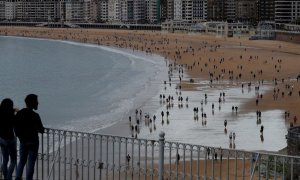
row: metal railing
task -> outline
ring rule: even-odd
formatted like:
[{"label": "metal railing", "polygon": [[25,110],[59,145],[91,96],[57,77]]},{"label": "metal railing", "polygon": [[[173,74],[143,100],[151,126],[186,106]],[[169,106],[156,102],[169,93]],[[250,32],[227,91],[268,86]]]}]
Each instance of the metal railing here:
[{"label": "metal railing", "polygon": [[160,134],[159,140],[139,139],[90,133],[61,130],[47,128],[44,134],[40,136],[40,141],[39,156],[36,163],[36,167],[34,178],[43,180],[76,179],[74,180],[119,179],[206,179],[224,179],[228,180],[247,179],[299,179],[300,161],[300,156],[290,156],[259,152],[254,152],[197,145],[165,141],[164,136],[164,132]]}]

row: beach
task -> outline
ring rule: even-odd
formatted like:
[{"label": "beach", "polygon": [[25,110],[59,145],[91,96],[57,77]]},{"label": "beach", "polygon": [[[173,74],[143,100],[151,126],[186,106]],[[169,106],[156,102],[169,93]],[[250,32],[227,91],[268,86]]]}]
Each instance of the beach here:
[{"label": "beach", "polygon": [[[275,110],[281,120],[286,126],[286,128],[290,127],[291,123],[295,126],[299,124],[300,113],[297,106],[300,101],[300,86],[296,77],[300,74],[299,48],[298,44],[280,41],[259,40],[255,41],[251,41],[246,37],[241,37],[225,38],[193,33],[170,33],[155,31],[100,30],[94,29],[59,29],[37,28],[13,27],[0,27],[0,35],[32,37],[55,39],[102,45],[119,48],[125,48],[133,51],[142,51],[148,54],[156,54],[160,55],[169,61],[168,65],[171,72],[169,77],[165,77],[166,88],[171,89],[174,95],[180,91],[184,94],[188,92],[197,94],[198,91],[210,93],[209,102],[207,106],[211,106],[213,102],[216,106],[214,112],[217,112],[218,107],[218,101],[219,93],[228,88],[233,88],[247,92],[250,87],[253,93],[257,88],[264,89],[257,92],[255,96],[251,96],[243,101],[236,99],[237,102],[243,102],[222,105],[222,109],[231,110],[231,106],[238,106],[239,115],[259,112],[271,112]],[[128,125],[128,118],[124,117],[126,120],[99,132],[120,135],[131,135],[131,131]],[[190,114],[185,117],[194,117],[192,108],[200,106],[200,101],[205,98],[202,96],[198,98],[194,98],[194,104],[192,103],[193,97],[189,97]],[[220,129],[223,130],[223,119],[227,117],[220,117],[218,122],[221,122]],[[166,112],[166,103],[160,106]],[[173,102],[178,107],[177,96]],[[156,115],[159,120],[161,115],[158,111]],[[198,117],[201,121],[201,113],[197,113]],[[156,96],[156,102],[161,101]],[[169,81],[173,86],[168,87]],[[176,110],[169,116],[176,114]],[[256,129],[260,128],[260,124],[258,124]],[[132,110],[133,118],[135,110]],[[259,129],[256,135],[259,137]],[[184,70],[184,75],[180,72]],[[186,101],[186,95],[183,101]],[[185,107],[186,103],[182,103]]]},{"label": "beach", "polygon": [[[95,44],[126,49],[133,53],[141,51],[148,55],[157,54],[165,58],[169,72],[164,81],[157,83],[163,89],[146,104],[141,105],[139,110],[144,111],[140,115],[135,113],[135,108],[131,113],[131,122],[128,121],[128,116],[118,123],[97,132],[105,134],[146,138],[158,139],[157,133],[151,131],[166,131],[166,138],[172,141],[218,147],[229,149],[261,150],[276,151],[280,150],[285,142],[285,133],[291,125],[295,126],[299,125],[300,86],[297,77],[300,73],[300,45],[281,41],[269,41],[263,40],[251,41],[244,37],[225,38],[193,33],[171,33],[152,31],[105,30],[91,29],[60,29],[13,27],[0,27],[0,35],[43,38],[48,39],[53,39]],[[242,167],[241,160],[236,161],[224,159],[222,165],[219,161],[215,161],[215,167],[229,168],[225,163],[230,165],[230,178],[234,178],[234,166]],[[165,169],[169,169],[182,171],[182,162],[177,168],[172,158],[172,164],[165,164]],[[231,132],[237,132],[237,137],[235,141],[229,141],[228,137]],[[203,176],[205,161],[201,159],[201,173]],[[137,119],[141,120],[137,133],[135,129]],[[193,172],[196,172],[197,161],[193,161]],[[229,126],[225,127],[223,123],[226,118]],[[264,132],[259,132],[262,124],[265,128]],[[209,161],[208,171],[210,175],[211,162]],[[251,163],[247,160],[245,166],[249,167]],[[262,117],[257,116],[257,112],[262,112]],[[187,171],[190,162],[186,159]],[[150,111],[149,117],[143,117]],[[250,172],[246,172],[246,177],[250,176]],[[225,178],[225,172],[221,175],[217,175]],[[213,132],[209,137],[204,135]],[[166,112],[171,112],[168,118]],[[276,141],[280,137],[280,144]],[[240,168],[237,175],[241,175]],[[175,100],[168,99],[173,96]],[[166,96],[160,98],[160,94]],[[163,117],[161,111],[165,113]],[[156,114],[156,124],[154,118]],[[217,138],[210,139],[213,136]],[[204,134],[196,134],[200,132]]]}]

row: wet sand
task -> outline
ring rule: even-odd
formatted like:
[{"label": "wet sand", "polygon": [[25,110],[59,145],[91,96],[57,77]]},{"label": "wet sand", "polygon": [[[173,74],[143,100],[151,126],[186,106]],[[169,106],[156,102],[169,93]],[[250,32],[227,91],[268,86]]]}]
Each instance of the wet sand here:
[{"label": "wet sand", "polygon": [[[97,44],[142,51],[148,54],[156,53],[169,60],[169,77],[165,77],[166,85],[162,82],[157,82],[161,87],[160,93],[140,108],[143,112],[139,128],[139,133],[131,132],[129,124],[128,117],[124,117],[124,121],[102,131],[101,133],[121,135],[131,135],[143,138],[152,138],[157,139],[159,131],[165,131],[167,140],[227,148],[232,148],[252,150],[269,150],[278,151],[286,146],[285,135],[290,124],[298,125],[299,121],[294,122],[294,117],[300,118],[300,114],[298,106],[300,102],[300,86],[296,78],[300,72],[299,45],[286,42],[274,41],[250,41],[245,38],[219,38],[199,34],[171,33],[145,31],[104,30],[88,29],[56,29],[12,27],[0,27],[0,35],[7,35],[58,39]],[[173,96],[173,107],[167,108],[166,100],[160,99],[159,94],[163,94],[167,97]],[[203,103],[203,113],[207,114],[206,120],[201,118],[201,101],[205,101],[204,93],[208,94],[207,103]],[[234,143],[229,143],[229,132],[236,132],[236,139]],[[256,111],[262,111],[261,123],[257,123]],[[225,93],[225,97],[220,104],[220,110],[218,100],[220,92]],[[167,121],[165,114],[162,124],[161,110],[166,114],[168,109],[170,115]],[[199,108],[198,121],[193,111],[194,106]],[[227,135],[224,131],[224,119],[228,121]],[[134,109],[132,115],[132,125],[136,125]],[[260,131],[261,125],[265,126],[262,140]],[[232,106],[238,106],[238,112],[232,112]],[[144,120],[145,113],[149,113],[151,119]],[[157,117],[156,122],[153,121],[153,114]],[[183,97],[183,101],[178,101],[178,97]],[[285,117],[285,112],[289,112],[289,117]],[[212,111],[212,104],[214,104],[214,115]],[[255,87],[259,87],[259,91],[255,91]],[[185,97],[189,98],[187,103]]]}]

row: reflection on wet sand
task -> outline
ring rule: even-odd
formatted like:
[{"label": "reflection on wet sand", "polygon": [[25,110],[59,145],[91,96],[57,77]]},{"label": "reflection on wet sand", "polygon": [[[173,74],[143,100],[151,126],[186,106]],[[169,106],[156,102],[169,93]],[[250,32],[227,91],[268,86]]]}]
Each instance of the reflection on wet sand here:
[{"label": "reflection on wet sand", "polygon": [[[285,137],[287,130],[283,117],[284,112],[280,110],[264,111],[258,110],[254,112],[241,108],[243,104],[254,99],[258,96],[260,97],[265,92],[271,88],[270,84],[248,86],[247,88],[240,86],[232,86],[230,82],[222,82],[222,84],[216,84],[212,87],[207,81],[202,82],[201,87],[196,91],[184,91],[180,89],[180,85],[176,85],[176,79],[173,78],[175,82],[166,83],[162,83],[161,91],[159,95],[153,98],[142,108],[145,113],[135,114],[135,121],[131,121],[132,131],[132,137],[147,138],[151,138],[156,139],[160,131],[165,131],[167,141],[183,142],[187,143],[218,147],[235,149],[258,150],[269,150],[276,151],[286,147],[286,141]],[[153,108],[159,104],[160,108],[153,113]]]}]

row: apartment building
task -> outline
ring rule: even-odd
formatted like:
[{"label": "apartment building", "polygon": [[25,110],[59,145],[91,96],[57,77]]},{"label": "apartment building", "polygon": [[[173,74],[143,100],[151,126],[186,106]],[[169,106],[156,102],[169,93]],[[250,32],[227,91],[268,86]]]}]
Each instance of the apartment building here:
[{"label": "apartment building", "polygon": [[259,0],[257,4],[257,9],[258,21],[274,21],[275,15],[275,0]]},{"label": "apartment building", "polygon": [[202,21],[206,21],[207,17],[207,0],[174,0],[174,20],[178,21],[179,20],[190,22],[190,23]]},{"label": "apartment building", "polygon": [[225,19],[225,0],[207,0],[207,20],[210,21],[224,21]]},{"label": "apartment building", "polygon": [[258,18],[257,15],[257,4],[255,1],[251,0],[240,0],[236,2],[236,18],[235,16],[236,21],[245,23],[254,24],[256,23]]},{"label": "apartment building", "polygon": [[145,1],[143,0],[134,0],[133,3],[133,12],[134,22],[137,23],[145,23],[146,19],[145,18]]},{"label": "apartment building", "polygon": [[145,9],[146,15],[145,13],[146,22],[150,24],[159,24],[160,22],[161,15],[160,12],[160,1],[158,0],[145,0]]},{"label": "apartment building", "polygon": [[100,1],[98,0],[91,0],[90,11],[90,22],[99,22],[100,20],[100,10],[99,5],[100,7]]},{"label": "apartment building", "polygon": [[108,22],[112,23],[121,22],[121,5],[120,1],[122,0],[108,0]]},{"label": "apartment building", "polygon": [[107,22],[108,20],[108,0],[99,0],[99,21],[102,22]]},{"label": "apartment building", "polygon": [[83,21],[86,22],[91,22],[92,16],[91,18],[92,13],[91,2],[92,4],[91,0],[83,0]]},{"label": "apartment building", "polygon": [[226,0],[225,3],[225,17],[226,15],[225,20],[227,20],[229,22],[235,22],[236,20],[236,0]]},{"label": "apartment building", "polygon": [[84,4],[83,0],[69,0],[65,2],[65,21],[68,22],[80,22],[84,21]]},{"label": "apartment building", "polygon": [[298,0],[275,0],[275,23],[278,24],[283,24],[292,23],[298,20],[300,20],[300,1]]},{"label": "apartment building", "polygon": [[15,20],[16,18],[16,7],[15,9],[16,5],[16,2],[8,1],[6,2],[5,3],[5,11],[4,15],[6,20]]},{"label": "apartment building", "polygon": [[183,8],[182,11],[182,18],[187,21],[190,22],[192,22],[193,18],[193,0],[183,0],[182,7]]},{"label": "apartment building", "polygon": [[193,22],[197,22],[206,21],[207,19],[207,0],[193,0],[192,3],[193,1],[192,8],[193,8],[192,12],[193,16],[192,14],[192,20]]},{"label": "apartment building", "polygon": [[174,18],[175,22],[177,20],[182,20],[183,18],[183,14],[182,16],[183,12],[182,13],[183,9],[183,4],[182,0],[174,0]]},{"label": "apartment building", "polygon": [[0,1],[0,20],[5,20],[5,1]]},{"label": "apartment building", "polygon": [[174,18],[174,0],[167,0],[167,15],[166,20],[173,20]]}]

